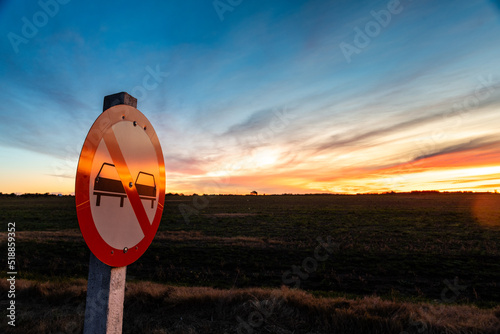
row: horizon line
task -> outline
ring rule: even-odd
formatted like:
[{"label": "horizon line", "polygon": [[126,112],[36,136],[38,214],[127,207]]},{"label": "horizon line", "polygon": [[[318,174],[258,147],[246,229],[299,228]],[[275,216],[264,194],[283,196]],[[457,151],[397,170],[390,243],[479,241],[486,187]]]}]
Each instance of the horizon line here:
[{"label": "horizon line", "polygon": [[[304,196],[308,195],[321,196],[321,195],[328,196],[342,195],[343,196],[372,195],[382,195],[405,194],[499,194],[498,190],[492,191],[472,191],[470,190],[456,191],[424,190],[413,190],[409,191],[395,191],[373,192],[345,193],[322,192],[314,193],[260,193],[253,194],[252,192],[241,194],[229,193],[207,194],[199,194],[195,192],[187,194],[181,193],[165,193],[165,196],[183,196],[187,197],[192,196]],[[0,197],[7,197],[38,196],[49,196],[74,197],[75,193],[70,193],[64,194],[60,192],[32,193],[22,193],[18,192],[14,193],[6,193],[0,192]]]}]

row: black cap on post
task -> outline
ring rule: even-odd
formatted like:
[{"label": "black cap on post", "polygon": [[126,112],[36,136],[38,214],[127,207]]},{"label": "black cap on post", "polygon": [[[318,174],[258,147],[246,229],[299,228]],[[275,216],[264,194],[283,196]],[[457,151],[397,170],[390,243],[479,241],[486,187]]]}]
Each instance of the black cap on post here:
[{"label": "black cap on post", "polygon": [[115,94],[109,95],[104,97],[103,112],[112,107],[117,105],[121,105],[122,104],[131,106],[135,108],[137,108],[137,99],[125,92],[121,92]]}]

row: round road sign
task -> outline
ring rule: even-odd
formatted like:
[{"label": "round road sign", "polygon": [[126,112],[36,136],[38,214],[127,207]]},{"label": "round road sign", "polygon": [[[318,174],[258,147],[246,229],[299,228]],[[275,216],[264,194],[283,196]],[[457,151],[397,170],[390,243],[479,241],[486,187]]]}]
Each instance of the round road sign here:
[{"label": "round road sign", "polygon": [[85,140],[79,160],[76,178],[75,194],[78,220],[81,232],[89,248],[100,261],[114,267],[125,266],[134,262],[145,252],[155,235],[161,220],[165,195],[165,171],[163,155],[159,141],[153,127],[145,116],[135,108],[127,105],[118,105],[104,111],[93,124]]}]

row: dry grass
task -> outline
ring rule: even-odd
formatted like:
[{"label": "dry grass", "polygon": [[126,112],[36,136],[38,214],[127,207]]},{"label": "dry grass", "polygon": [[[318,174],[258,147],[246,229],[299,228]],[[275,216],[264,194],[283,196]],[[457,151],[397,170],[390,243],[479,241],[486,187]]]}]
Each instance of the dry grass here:
[{"label": "dry grass", "polygon": [[[124,333],[312,333],[428,333],[485,333],[495,334],[500,333],[500,305],[493,309],[479,309],[473,306],[463,306],[423,303],[417,304],[389,301],[372,296],[354,300],[342,298],[317,298],[303,291],[284,288],[271,290],[257,288],[230,290],[221,290],[203,287],[176,287],[147,282],[129,282],[126,289]],[[7,328],[12,333],[81,333],[83,325],[86,281],[82,280],[61,283],[18,280],[16,297],[17,305],[17,319],[15,328]],[[1,281],[0,290],[4,296],[8,286],[6,281]],[[6,321],[1,321],[0,332],[6,333]],[[1,301],[1,307],[6,306],[6,301]]]},{"label": "dry grass", "polygon": [[[29,241],[44,242],[53,241],[82,242],[82,235],[80,231],[75,229],[71,230],[51,231],[16,231],[16,238],[18,242]],[[7,236],[7,232],[0,232],[0,243],[5,242]]]},{"label": "dry grass", "polygon": [[243,236],[227,237],[210,236],[198,231],[158,231],[155,237],[155,240],[166,242],[195,242],[199,245],[206,244],[212,244],[228,246],[248,247],[255,248],[266,248],[279,245],[281,246],[290,245],[292,244],[281,240],[272,239],[268,238],[250,237]]},{"label": "dry grass", "polygon": [[[212,244],[228,246],[248,247],[255,248],[266,248],[276,246],[290,246],[291,243],[280,240],[265,238],[239,236],[233,237],[226,237],[208,236],[199,231],[159,231],[155,236],[155,241],[168,242],[178,242],[189,243],[194,242],[198,245]],[[17,242],[31,241],[38,242],[64,241],[67,242],[82,242],[82,235],[80,231],[75,229],[57,231],[16,231]],[[4,244],[7,239],[7,232],[0,232],[0,244]]]},{"label": "dry grass", "polygon": [[205,216],[212,217],[234,217],[232,218],[238,217],[242,217],[255,216],[258,214],[252,213],[216,213],[214,214],[207,215]]}]

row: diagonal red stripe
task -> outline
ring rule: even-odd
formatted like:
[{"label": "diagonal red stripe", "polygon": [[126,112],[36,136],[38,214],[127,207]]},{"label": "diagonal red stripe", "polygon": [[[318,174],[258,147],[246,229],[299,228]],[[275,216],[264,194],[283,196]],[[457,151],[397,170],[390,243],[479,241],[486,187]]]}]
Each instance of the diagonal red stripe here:
[{"label": "diagonal red stripe", "polygon": [[131,188],[129,184],[134,182],[116,138],[111,128],[103,136],[104,140],[119,176],[128,198],[131,204],[138,221],[145,236],[147,236],[151,227],[150,222],[136,188],[134,184]]}]

